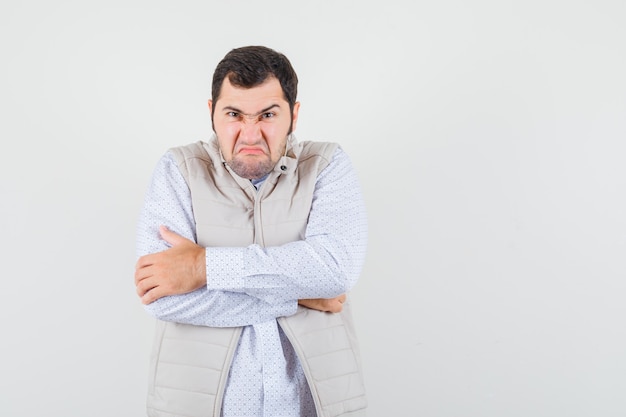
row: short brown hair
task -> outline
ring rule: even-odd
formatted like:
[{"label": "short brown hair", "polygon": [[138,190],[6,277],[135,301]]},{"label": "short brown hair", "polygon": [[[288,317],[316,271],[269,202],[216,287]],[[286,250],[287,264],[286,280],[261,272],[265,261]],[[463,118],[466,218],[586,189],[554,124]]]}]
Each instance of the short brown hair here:
[{"label": "short brown hair", "polygon": [[219,98],[223,82],[227,75],[231,84],[238,87],[251,88],[261,84],[273,75],[280,83],[285,99],[289,105],[292,112],[296,101],[298,79],[296,73],[287,57],[281,53],[264,46],[247,46],[231,50],[219,63],[214,71],[212,85],[212,99],[215,104]]}]

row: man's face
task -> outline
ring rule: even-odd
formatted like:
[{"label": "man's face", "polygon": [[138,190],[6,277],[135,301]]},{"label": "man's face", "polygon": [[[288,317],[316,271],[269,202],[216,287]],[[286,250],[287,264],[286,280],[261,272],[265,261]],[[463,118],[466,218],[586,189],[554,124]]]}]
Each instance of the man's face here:
[{"label": "man's face", "polygon": [[278,80],[272,76],[261,85],[251,88],[235,88],[226,77],[223,82],[219,98],[215,103],[209,100],[209,109],[213,114],[213,125],[223,157],[234,172],[242,178],[253,179],[260,178],[269,173],[284,154],[290,126],[295,130],[299,106],[299,103],[295,103],[292,116],[288,102],[284,99],[282,89]]}]

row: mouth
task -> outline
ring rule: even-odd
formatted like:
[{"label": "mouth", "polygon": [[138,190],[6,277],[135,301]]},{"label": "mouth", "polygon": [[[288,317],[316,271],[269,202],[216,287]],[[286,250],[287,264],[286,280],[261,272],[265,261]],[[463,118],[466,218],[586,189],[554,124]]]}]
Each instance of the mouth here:
[{"label": "mouth", "polygon": [[239,148],[238,154],[249,155],[265,155],[265,150],[261,148],[255,147],[244,147],[240,149]]}]

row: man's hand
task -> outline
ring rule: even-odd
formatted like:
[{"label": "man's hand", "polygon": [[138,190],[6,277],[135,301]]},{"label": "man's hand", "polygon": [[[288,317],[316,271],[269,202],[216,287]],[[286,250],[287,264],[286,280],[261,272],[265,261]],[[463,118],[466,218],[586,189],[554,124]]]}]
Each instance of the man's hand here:
[{"label": "man's hand", "polygon": [[298,300],[298,304],[308,308],[325,312],[337,313],[341,312],[343,308],[343,304],[346,300],[346,296],[347,295],[343,294],[337,297],[328,299],[319,298],[321,299],[306,299]]},{"label": "man's hand", "polygon": [[158,253],[146,255],[140,258],[136,264],[135,281],[137,292],[143,304],[148,304],[164,296],[188,293],[206,285],[205,249],[191,241],[169,230],[165,226],[161,226],[160,231],[162,238],[173,246],[168,249]]}]

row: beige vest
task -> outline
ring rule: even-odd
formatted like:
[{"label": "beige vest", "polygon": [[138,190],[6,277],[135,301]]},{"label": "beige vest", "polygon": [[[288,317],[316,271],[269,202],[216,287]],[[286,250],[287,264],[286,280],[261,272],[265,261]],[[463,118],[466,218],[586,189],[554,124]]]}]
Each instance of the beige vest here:
[{"label": "beige vest", "polygon": [[[273,246],[303,239],[317,176],[328,165],[338,145],[329,143],[311,142],[294,143],[287,155],[282,158],[268,177],[258,193],[249,181],[232,173],[224,163],[214,137],[209,143],[199,142],[171,150],[191,191],[198,243],[202,246],[247,246],[254,243],[264,246]],[[229,370],[242,328],[218,328],[157,321],[148,395],[148,415],[152,417],[219,417]],[[293,346],[303,367],[316,407],[318,417],[365,417],[366,400],[358,349],[349,303],[345,303],[342,312],[337,314],[325,313],[299,306],[295,316],[277,318],[278,322]]]}]

